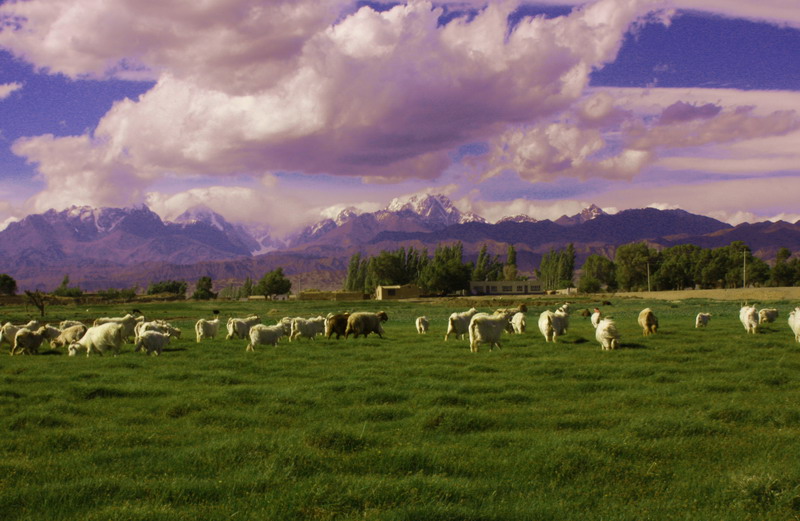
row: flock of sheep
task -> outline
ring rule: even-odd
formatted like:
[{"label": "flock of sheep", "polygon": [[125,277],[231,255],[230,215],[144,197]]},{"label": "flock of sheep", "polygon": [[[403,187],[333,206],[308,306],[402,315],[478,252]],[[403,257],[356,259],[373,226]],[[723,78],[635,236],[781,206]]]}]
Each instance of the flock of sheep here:
[{"label": "flock of sheep", "polygon": [[[9,344],[11,354],[37,354],[43,341],[49,341],[51,348],[67,347],[70,357],[84,350],[87,356],[93,353],[102,354],[109,351],[118,354],[123,343],[133,341],[134,350],[159,355],[172,338],[180,338],[181,330],[162,320],[145,321],[144,317],[128,314],[122,317],[97,318],[91,328],[78,321],[63,321],[57,328],[34,320],[22,326],[7,323],[0,328],[0,345]],[[329,314],[312,318],[283,317],[273,325],[264,325],[257,315],[241,318],[229,318],[226,324],[227,339],[249,339],[246,351],[253,351],[257,345],[276,345],[281,337],[288,337],[290,341],[324,335],[329,339],[336,333],[336,338],[374,334],[383,338],[382,323],[389,319],[385,311]],[[498,309],[493,313],[478,312],[475,308],[462,312],[455,312],[450,315],[444,339],[468,337],[471,352],[477,352],[481,344],[499,348],[503,333],[523,334],[526,329],[526,305],[515,308]],[[554,311],[546,310],[539,315],[538,327],[546,342],[556,342],[559,335],[565,334],[569,324],[570,304],[566,303]],[[583,316],[590,316],[596,339],[604,351],[620,348],[620,336],[613,318],[602,317],[599,309],[595,308],[593,313],[584,309]],[[740,311],[740,320],[747,333],[756,333],[760,324],[775,322],[779,310],[772,308],[757,310],[755,306],[744,305]],[[222,323],[218,317],[212,320],[200,319],[195,324],[196,342],[217,337]],[[639,312],[638,323],[646,337],[658,331],[658,320],[650,307]],[[789,314],[788,322],[796,340],[800,343],[800,306]],[[423,334],[428,332],[430,324],[426,316],[420,316],[415,322],[417,332]],[[706,327],[712,315],[708,313],[697,313],[695,327]]]}]

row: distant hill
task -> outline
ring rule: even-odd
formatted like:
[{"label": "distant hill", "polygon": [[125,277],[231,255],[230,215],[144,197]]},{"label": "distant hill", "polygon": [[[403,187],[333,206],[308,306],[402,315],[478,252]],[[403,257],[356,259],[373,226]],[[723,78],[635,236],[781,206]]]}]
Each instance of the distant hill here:
[{"label": "distant hill", "polygon": [[0,232],[0,271],[13,275],[21,289],[53,290],[67,274],[72,283],[88,291],[113,287],[145,286],[154,281],[176,278],[192,282],[208,274],[218,284],[255,278],[280,265],[295,282],[295,291],[305,288],[332,289],[340,287],[349,257],[356,252],[372,255],[403,246],[427,250],[432,254],[437,244],[462,241],[467,260],[473,260],[484,243],[492,254],[505,255],[508,244],[514,244],[521,271],[532,271],[548,251],[574,243],[580,265],[586,256],[595,253],[613,257],[617,246],[643,240],[658,248],[691,242],[705,248],[716,248],[737,240],[747,243],[757,256],[771,260],[781,246],[800,252],[800,224],[783,222],[732,225],[681,210],[633,209],[610,215],[593,205],[576,215],[541,221],[523,215],[505,218],[492,225],[478,215],[461,213],[444,195],[428,195],[395,200],[384,210],[360,213],[353,208],[344,210],[335,219],[324,219],[286,238],[273,238],[267,228],[232,223],[204,206],[189,209],[173,222],[166,222],[145,206],[124,209],[79,207],[31,215]]}]

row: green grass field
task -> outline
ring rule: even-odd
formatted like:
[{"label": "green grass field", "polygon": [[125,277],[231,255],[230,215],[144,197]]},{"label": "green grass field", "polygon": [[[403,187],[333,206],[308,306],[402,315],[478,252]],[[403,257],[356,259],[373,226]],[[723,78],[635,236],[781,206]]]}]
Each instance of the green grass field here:
[{"label": "green grass field", "polygon": [[[470,307],[459,301],[378,303],[288,302],[248,303],[169,303],[137,305],[148,318],[165,318],[185,332],[159,358],[133,352],[129,343],[118,357],[69,357],[62,353],[0,358],[0,520],[349,519],[422,520],[800,520],[800,349],[785,321],[793,302],[771,302],[782,311],[777,322],[748,337],[738,321],[738,303],[689,300],[680,303],[619,298],[602,311],[615,317],[622,334],[622,350],[601,352],[588,319],[574,313],[596,302],[576,302],[568,333],[556,344],[545,344],[535,324],[545,302],[529,300],[528,333],[505,336],[502,350],[470,352],[466,340],[443,342],[447,315]],[[386,338],[298,341],[245,353],[245,340],[194,342],[193,323],[220,308],[224,318],[257,312],[270,324],[282,316],[308,316],[346,309],[387,310]],[[49,307],[48,321],[123,314],[123,307],[90,308]],[[651,306],[660,320],[659,334],[644,339],[635,321],[639,310]],[[413,318],[424,314],[431,320],[431,334],[416,334]],[[694,329],[694,317],[699,310],[715,314],[706,330]],[[5,307],[3,320],[26,321],[25,310]]]}]

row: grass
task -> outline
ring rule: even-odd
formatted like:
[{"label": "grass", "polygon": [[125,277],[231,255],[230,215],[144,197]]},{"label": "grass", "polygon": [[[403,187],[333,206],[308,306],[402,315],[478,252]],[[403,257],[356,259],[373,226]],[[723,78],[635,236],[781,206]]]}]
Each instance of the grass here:
[{"label": "grass", "polygon": [[[175,303],[139,305],[147,317],[170,319],[185,335],[159,357],[147,357],[127,345],[119,357],[69,357],[63,355],[0,358],[0,520],[308,519],[455,520],[677,520],[800,520],[800,349],[785,322],[791,302],[770,302],[783,313],[777,322],[748,337],[738,322],[738,303],[695,300],[678,302],[619,299],[602,311],[615,317],[623,337],[620,351],[601,352],[588,321],[573,313],[569,332],[555,345],[545,343],[534,325],[540,311],[555,301],[529,300],[529,331],[521,336],[504,336],[503,349],[470,354],[466,340],[443,342],[447,314],[470,307],[459,301],[380,303],[279,302],[271,303]],[[218,307],[225,316],[259,312],[267,323],[286,315],[308,316],[348,308],[388,310],[387,338],[285,342],[246,353],[244,340],[193,342],[193,322]],[[49,321],[124,313],[113,308],[84,309],[50,307]],[[657,335],[644,338],[635,322],[639,309],[653,307],[661,326]],[[412,320],[423,313],[431,319],[431,334],[417,336]],[[694,315],[701,310],[715,314],[706,330],[694,329]],[[6,308],[6,319],[25,321],[25,309]],[[574,311],[597,304],[587,300],[575,303]]]}]

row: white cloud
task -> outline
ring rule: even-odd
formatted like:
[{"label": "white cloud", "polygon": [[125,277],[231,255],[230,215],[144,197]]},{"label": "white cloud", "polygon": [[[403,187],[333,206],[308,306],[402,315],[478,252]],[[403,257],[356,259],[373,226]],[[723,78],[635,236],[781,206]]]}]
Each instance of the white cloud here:
[{"label": "white cloud", "polygon": [[16,82],[10,82],[12,83],[0,84],[0,100],[7,98],[14,92],[19,90],[24,86],[20,83]]}]

